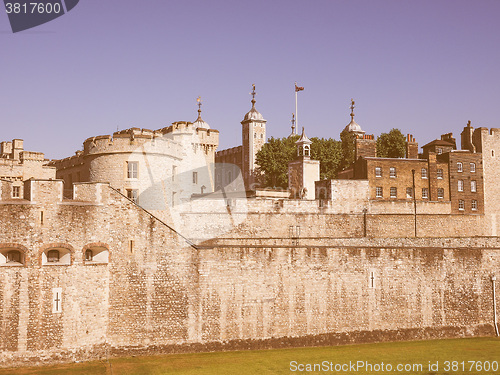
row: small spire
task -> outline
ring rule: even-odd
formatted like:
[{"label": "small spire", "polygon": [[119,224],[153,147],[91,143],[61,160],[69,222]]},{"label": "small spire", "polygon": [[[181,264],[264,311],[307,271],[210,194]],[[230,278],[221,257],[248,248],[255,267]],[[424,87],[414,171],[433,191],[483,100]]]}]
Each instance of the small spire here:
[{"label": "small spire", "polygon": [[351,115],[351,120],[352,122],[355,115],[354,112],[355,107],[355,103],[354,99],[351,98],[351,107],[350,105],[351,112],[350,117]]},{"label": "small spire", "polygon": [[253,88],[252,92],[250,93],[252,96],[252,107],[255,107],[255,101],[256,103],[255,98],[256,93],[255,90],[255,84],[252,84],[252,88]]},{"label": "small spire", "polygon": [[198,119],[196,120],[201,120],[201,110],[202,102],[201,97],[200,95],[197,99],[198,111]]}]

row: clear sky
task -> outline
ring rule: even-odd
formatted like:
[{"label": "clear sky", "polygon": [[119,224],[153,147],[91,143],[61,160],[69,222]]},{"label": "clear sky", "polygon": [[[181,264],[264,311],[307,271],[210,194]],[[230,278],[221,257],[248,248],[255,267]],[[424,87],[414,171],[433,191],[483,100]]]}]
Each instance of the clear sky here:
[{"label": "clear sky", "polygon": [[211,0],[82,0],[71,12],[49,23],[27,31],[12,34],[5,11],[0,11],[0,140],[24,139],[26,149],[44,152],[48,158],[60,158],[72,155],[86,138],[130,127],[157,129],[178,121],[195,121],[197,113],[196,98],[201,95],[203,102],[203,119],[220,132],[220,150],[241,144],[241,120],[250,107],[251,83],[257,86],[257,108],[268,121],[268,136],[282,137],[289,135],[291,114],[294,110],[294,80],[306,89],[299,93],[299,124],[306,127],[308,137],[338,137],[348,121],[351,96],[356,100],[356,120],[367,133],[381,134],[395,127],[415,136],[420,145],[439,137],[441,133],[454,132],[456,138],[469,119],[473,126],[500,127],[500,0],[461,1],[345,0],[313,1],[279,0],[229,1]]}]

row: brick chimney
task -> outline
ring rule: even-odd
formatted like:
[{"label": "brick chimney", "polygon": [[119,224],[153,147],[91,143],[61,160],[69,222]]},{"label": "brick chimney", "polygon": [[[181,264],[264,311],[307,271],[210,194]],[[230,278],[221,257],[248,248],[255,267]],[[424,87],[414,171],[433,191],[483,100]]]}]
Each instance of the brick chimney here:
[{"label": "brick chimney", "polygon": [[411,159],[418,159],[418,144],[413,136],[414,135],[409,134],[407,135],[406,146],[406,158]]},{"label": "brick chimney", "polygon": [[358,160],[359,157],[376,157],[376,141],[373,135],[362,134],[358,134],[355,143],[355,160]]}]

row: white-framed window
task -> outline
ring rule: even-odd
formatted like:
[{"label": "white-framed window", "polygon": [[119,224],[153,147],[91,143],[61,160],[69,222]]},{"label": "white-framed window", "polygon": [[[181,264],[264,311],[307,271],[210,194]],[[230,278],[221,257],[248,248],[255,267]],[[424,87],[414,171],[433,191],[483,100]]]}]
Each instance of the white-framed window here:
[{"label": "white-framed window", "polygon": [[437,169],[437,179],[443,179],[443,169]]},{"label": "white-framed window", "polygon": [[428,199],[429,195],[429,191],[428,188],[422,188],[422,198],[424,199]]},{"label": "white-framed window", "polygon": [[411,187],[407,187],[406,190],[406,198],[413,198],[413,188]]},{"label": "white-framed window", "polygon": [[422,179],[426,179],[428,178],[427,169],[428,168],[421,168],[421,177]]},{"label": "white-framed window", "polygon": [[71,254],[68,248],[54,248],[46,250],[42,254],[42,265],[71,265]]},{"label": "white-framed window", "polygon": [[471,203],[471,209],[474,211],[478,210],[477,209],[477,200],[472,200]]},{"label": "white-framed window", "polygon": [[127,194],[127,198],[131,199],[134,203],[137,203],[138,195],[138,190],[136,189],[126,189]]},{"label": "white-framed window", "polygon": [[383,196],[383,188],[381,187],[376,187],[376,197],[378,198],[382,198]]},{"label": "white-framed window", "polygon": [[94,246],[86,249],[84,255],[85,264],[104,264],[108,263],[109,259],[109,251],[107,248],[99,246]]},{"label": "white-framed window", "polygon": [[20,196],[20,186],[13,186],[12,195],[13,198],[19,198]]},{"label": "white-framed window", "polygon": [[443,149],[441,148],[437,148],[437,154],[440,155],[443,153]]},{"label": "white-framed window", "polygon": [[461,211],[465,210],[465,204],[464,200],[459,200],[459,210]]},{"label": "white-framed window", "polygon": [[382,177],[382,168],[380,167],[375,167],[375,176],[378,177]]},{"label": "white-framed window", "polygon": [[470,163],[470,171],[471,173],[475,173],[476,171],[476,164],[474,163]]},{"label": "white-framed window", "polygon": [[192,175],[193,184],[198,184],[198,172],[193,172]]},{"label": "white-framed window", "polygon": [[463,172],[463,166],[462,162],[457,162],[457,172]]},{"label": "white-framed window", "polygon": [[6,248],[8,249],[1,249],[0,252],[0,266],[20,266],[24,265],[24,254],[21,250],[10,248]]},{"label": "white-framed window", "polygon": [[136,161],[128,161],[127,164],[127,178],[130,179],[137,179],[138,177],[138,162]]},{"label": "white-framed window", "polygon": [[459,192],[463,192],[464,190],[464,181],[462,180],[458,180],[458,190]]},{"label": "white-framed window", "polygon": [[396,178],[397,174],[396,176],[396,168],[394,167],[390,167],[390,177],[392,178]]},{"label": "white-framed window", "polygon": [[444,199],[444,189],[442,188],[438,188],[437,191],[437,195],[438,199]]},{"label": "white-framed window", "polygon": [[471,180],[471,192],[477,192],[477,184],[475,180]]},{"label": "white-framed window", "polygon": [[397,198],[397,188],[395,187],[391,187],[390,190],[390,197],[393,198]]}]

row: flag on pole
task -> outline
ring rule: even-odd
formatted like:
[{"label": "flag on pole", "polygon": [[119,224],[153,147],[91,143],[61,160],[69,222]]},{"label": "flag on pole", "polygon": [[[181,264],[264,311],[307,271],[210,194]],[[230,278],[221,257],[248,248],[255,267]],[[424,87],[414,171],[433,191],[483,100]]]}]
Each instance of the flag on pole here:
[{"label": "flag on pole", "polygon": [[304,90],[304,87],[300,87],[296,85],[298,84],[295,84],[295,92],[298,92]]}]

